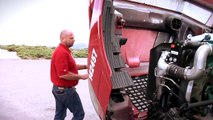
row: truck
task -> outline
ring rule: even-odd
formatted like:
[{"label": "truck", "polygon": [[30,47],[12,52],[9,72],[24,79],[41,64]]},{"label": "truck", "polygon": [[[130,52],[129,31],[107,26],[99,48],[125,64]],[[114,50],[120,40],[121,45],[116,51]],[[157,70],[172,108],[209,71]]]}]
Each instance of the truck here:
[{"label": "truck", "polygon": [[192,120],[213,119],[213,36],[213,0],[89,0],[88,14],[89,22],[89,30],[88,61],[89,87],[90,94],[93,105],[98,115],[101,120]]}]

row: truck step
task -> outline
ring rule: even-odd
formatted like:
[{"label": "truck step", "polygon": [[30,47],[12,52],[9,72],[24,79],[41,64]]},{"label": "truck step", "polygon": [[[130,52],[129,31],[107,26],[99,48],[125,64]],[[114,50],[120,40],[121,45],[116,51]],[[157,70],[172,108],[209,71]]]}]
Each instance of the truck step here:
[{"label": "truck step", "polygon": [[129,97],[133,105],[137,108],[139,112],[143,112],[148,110],[149,103],[151,102],[146,99],[146,93],[147,85],[148,75],[144,75],[142,76],[132,77],[134,84],[135,85],[130,86],[125,88],[125,90]]}]

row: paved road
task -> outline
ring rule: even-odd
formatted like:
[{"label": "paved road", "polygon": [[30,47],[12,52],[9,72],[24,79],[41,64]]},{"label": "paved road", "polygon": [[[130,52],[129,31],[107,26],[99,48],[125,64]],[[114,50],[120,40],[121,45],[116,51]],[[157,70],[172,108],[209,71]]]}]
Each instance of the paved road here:
[{"label": "paved road", "polygon": [[[50,60],[28,60],[12,59],[14,60],[2,59],[0,58],[0,98],[0,120],[53,120],[55,105],[53,96],[51,92],[52,84],[50,81],[49,74]],[[91,102],[88,87],[88,81],[81,80],[78,86],[77,85],[77,90],[82,100],[86,115],[85,116],[85,120],[99,120]],[[78,63],[86,63],[86,59],[76,59]],[[68,115],[66,120],[71,120],[72,116],[68,111]],[[84,73],[87,71],[85,70],[79,72]]]}]

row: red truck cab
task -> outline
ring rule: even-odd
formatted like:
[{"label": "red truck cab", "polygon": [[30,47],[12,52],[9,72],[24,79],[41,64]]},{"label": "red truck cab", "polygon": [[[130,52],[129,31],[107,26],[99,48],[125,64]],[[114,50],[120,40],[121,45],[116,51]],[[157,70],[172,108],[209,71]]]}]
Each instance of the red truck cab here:
[{"label": "red truck cab", "polygon": [[[177,46],[177,41],[181,43],[186,39],[189,34],[193,36],[199,35],[207,32],[212,33],[213,17],[212,13],[213,7],[213,2],[210,0],[198,1],[200,0],[176,0],[175,2],[172,0],[148,0],[150,1],[142,0],[90,0],[88,9],[90,34],[89,40],[88,59],[89,86],[91,98],[96,111],[101,120],[125,120],[150,119],[153,117],[149,117],[150,105],[155,102],[154,95],[157,89],[156,85],[156,79],[152,76],[156,67],[156,63],[160,56],[158,55],[151,54],[154,48],[165,43],[169,44],[159,50],[161,51],[169,49],[170,51]],[[194,9],[194,12],[189,10]],[[174,50],[179,52],[179,50],[175,49]],[[156,62],[150,62],[156,60]]]}]

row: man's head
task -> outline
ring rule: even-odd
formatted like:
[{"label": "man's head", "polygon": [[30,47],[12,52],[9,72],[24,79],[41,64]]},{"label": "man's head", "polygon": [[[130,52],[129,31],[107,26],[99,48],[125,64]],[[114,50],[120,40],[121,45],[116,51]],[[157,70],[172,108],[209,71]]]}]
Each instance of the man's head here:
[{"label": "man's head", "polygon": [[74,41],[75,41],[73,32],[69,30],[63,30],[60,34],[60,38],[61,44],[63,44],[68,47],[72,47],[74,43]]}]

